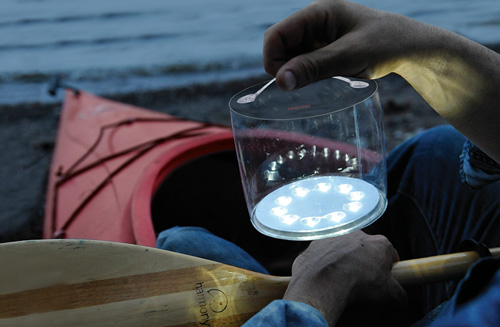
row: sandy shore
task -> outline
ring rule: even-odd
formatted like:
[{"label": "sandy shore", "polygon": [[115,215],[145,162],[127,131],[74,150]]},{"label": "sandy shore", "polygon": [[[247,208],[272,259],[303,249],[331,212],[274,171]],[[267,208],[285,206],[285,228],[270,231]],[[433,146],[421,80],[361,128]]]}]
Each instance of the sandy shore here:
[{"label": "sandy shore", "polygon": [[[61,103],[52,104],[29,104],[1,108],[0,123],[0,140],[3,151],[0,161],[0,209],[0,242],[37,238],[41,238],[42,219],[43,215],[46,177],[56,139]],[[254,79],[213,85],[194,85],[187,88],[119,95],[103,95],[116,100],[194,120],[229,125],[228,100],[237,92],[249,86],[269,78],[263,75]],[[389,76],[379,81],[381,99],[384,110],[384,114],[387,148],[391,149],[404,140],[420,131],[444,122],[405,81],[396,76]]]}]

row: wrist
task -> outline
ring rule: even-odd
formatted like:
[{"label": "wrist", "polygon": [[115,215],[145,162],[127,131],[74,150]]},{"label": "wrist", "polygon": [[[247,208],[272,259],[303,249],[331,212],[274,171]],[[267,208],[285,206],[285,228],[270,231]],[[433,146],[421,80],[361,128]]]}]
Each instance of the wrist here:
[{"label": "wrist", "polygon": [[354,287],[351,281],[346,279],[347,274],[342,274],[337,277],[343,276],[344,280],[335,277],[330,274],[328,279],[317,277],[316,278],[296,276],[292,278],[283,298],[285,300],[304,303],[310,305],[320,312],[332,327],[337,322],[350,300],[350,294]]}]

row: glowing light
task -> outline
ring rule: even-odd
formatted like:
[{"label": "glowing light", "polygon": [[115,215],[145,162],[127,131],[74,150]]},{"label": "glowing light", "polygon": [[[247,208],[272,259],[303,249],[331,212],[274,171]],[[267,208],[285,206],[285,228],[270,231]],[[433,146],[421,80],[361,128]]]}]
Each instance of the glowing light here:
[{"label": "glowing light", "polygon": [[283,164],[285,162],[285,158],[283,156],[279,155],[278,154],[277,163],[279,164]]},{"label": "glowing light", "polygon": [[318,183],[316,187],[319,191],[326,193],[327,192],[332,188],[332,184],[328,183]]},{"label": "glowing light", "polygon": [[307,150],[303,149],[297,152],[297,153],[299,157],[299,160],[303,159],[306,154],[307,154]]},{"label": "glowing light", "polygon": [[300,220],[302,224],[306,225],[310,227],[314,227],[316,225],[320,222],[320,219],[316,217],[305,217],[307,218],[303,218]]},{"label": "glowing light", "polygon": [[348,211],[355,212],[359,211],[363,205],[361,202],[351,202],[343,205],[343,209]]},{"label": "glowing light", "polygon": [[289,151],[287,154],[287,157],[290,159],[294,159],[295,157],[295,153],[293,151]]},{"label": "glowing light", "polygon": [[326,215],[325,214],[325,218],[330,220],[331,221],[339,223],[342,219],[346,217],[346,213],[341,211],[336,211],[338,212],[333,212]]},{"label": "glowing light", "polygon": [[274,171],[278,169],[278,163],[275,161],[271,161],[273,162],[270,162],[269,166],[270,170]]},{"label": "glowing light", "polygon": [[284,215],[279,217],[280,222],[284,223],[285,224],[290,225],[297,221],[299,218],[299,216],[297,215]]},{"label": "glowing light", "polygon": [[299,197],[304,197],[311,191],[307,188],[303,187],[297,187],[292,190],[292,194]]},{"label": "glowing light", "polygon": [[[266,227],[268,232],[278,235],[283,232],[289,236],[295,233],[299,235],[318,235],[332,231],[340,230],[356,224],[372,213],[381,199],[378,189],[369,183],[358,178],[339,176],[326,175],[322,176],[309,176],[295,180],[291,183],[279,187],[266,196],[257,204],[252,213],[252,219]],[[298,150],[294,149],[296,160]],[[331,158],[335,155],[332,149]],[[322,154],[323,148],[317,153]],[[309,149],[307,155],[311,154]],[[341,158],[345,158],[343,153]]]},{"label": "glowing light", "polygon": [[278,197],[275,201],[275,203],[281,206],[288,206],[292,201],[292,197],[288,196],[280,196],[282,197]]},{"label": "glowing light", "polygon": [[275,207],[270,210],[272,214],[277,216],[281,216],[285,215],[288,211],[288,209],[284,207]]},{"label": "glowing light", "polygon": [[358,201],[362,199],[365,195],[365,193],[361,191],[356,191],[348,194],[347,197],[350,201]]},{"label": "glowing light", "polygon": [[323,154],[325,158],[328,158],[330,154],[330,149],[326,148],[323,149]]},{"label": "glowing light", "polygon": [[267,170],[265,171],[264,172],[264,178],[269,181],[277,181],[281,180],[281,177],[279,171],[273,170],[275,171]]},{"label": "glowing light", "polygon": [[315,144],[314,146],[313,144],[311,152],[313,157],[316,157],[317,148]]},{"label": "glowing light", "polygon": [[343,194],[347,194],[352,190],[353,186],[349,184],[341,184],[335,187],[336,191]]}]

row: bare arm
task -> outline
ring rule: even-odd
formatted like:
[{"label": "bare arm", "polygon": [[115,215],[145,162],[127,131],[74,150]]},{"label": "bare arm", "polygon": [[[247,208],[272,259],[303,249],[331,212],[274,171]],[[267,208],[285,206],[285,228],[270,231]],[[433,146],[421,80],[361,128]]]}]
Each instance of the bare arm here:
[{"label": "bare arm", "polygon": [[500,162],[500,91],[500,55],[474,42],[447,30],[419,22],[404,16],[376,10],[343,0],[318,0],[307,7],[270,28],[266,34],[264,44],[264,65],[269,74],[276,75],[278,86],[287,90],[298,88],[319,79],[340,75],[376,79],[395,72],[405,78],[438,113],[494,159]]}]

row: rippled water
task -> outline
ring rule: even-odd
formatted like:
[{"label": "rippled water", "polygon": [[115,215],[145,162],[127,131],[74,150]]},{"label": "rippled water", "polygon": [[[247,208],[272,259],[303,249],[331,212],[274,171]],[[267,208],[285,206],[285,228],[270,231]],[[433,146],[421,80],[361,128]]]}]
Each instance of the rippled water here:
[{"label": "rippled water", "polygon": [[[269,26],[308,4],[310,0],[255,0],[251,1],[231,0],[123,0],[119,1],[103,0],[70,1],[64,0],[1,0],[0,5],[0,104],[27,101],[45,101],[46,81],[57,75],[83,88],[96,93],[118,92],[149,89],[245,77],[263,73],[261,54],[263,34]],[[500,43],[500,0],[423,0],[419,1],[401,0],[360,0],[356,2],[375,8],[400,13],[425,22],[447,28],[484,44]]]}]

